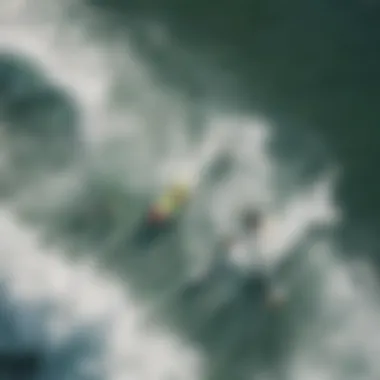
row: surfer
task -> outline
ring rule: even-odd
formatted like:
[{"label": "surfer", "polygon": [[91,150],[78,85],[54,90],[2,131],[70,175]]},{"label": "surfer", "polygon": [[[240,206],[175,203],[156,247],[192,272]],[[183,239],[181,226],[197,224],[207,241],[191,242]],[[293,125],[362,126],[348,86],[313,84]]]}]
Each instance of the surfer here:
[{"label": "surfer", "polygon": [[207,271],[199,278],[187,286],[185,293],[190,295],[198,292],[206,286],[213,284],[226,284],[229,289],[229,297],[233,297],[238,294],[242,294],[249,299],[259,299],[263,300],[264,304],[269,307],[279,307],[284,303],[285,297],[282,291],[274,286],[272,277],[264,256],[260,254],[257,241],[266,219],[263,212],[256,208],[250,208],[241,212],[238,223],[238,231],[232,236],[224,236],[217,245],[213,259]]},{"label": "surfer", "polygon": [[147,248],[159,238],[172,230],[176,224],[190,198],[191,188],[187,183],[181,182],[177,182],[167,189],[148,209],[146,214],[134,235],[134,243],[140,248]]},{"label": "surfer", "polygon": [[240,218],[240,235],[233,239],[229,239],[227,252],[228,256],[227,258],[230,263],[238,266],[243,277],[242,286],[248,293],[256,294],[263,297],[265,303],[269,306],[274,307],[282,305],[285,300],[285,296],[281,290],[274,286],[271,269],[266,261],[265,256],[261,250],[258,243],[260,235],[265,227],[267,219],[262,211],[257,208],[248,208],[241,213]]},{"label": "surfer", "polygon": [[[198,186],[201,180],[204,185],[211,176],[214,180],[220,173],[220,166],[225,166],[231,155],[231,147],[226,143],[230,140],[224,138],[223,142],[218,141],[212,144],[207,144],[199,153],[195,162],[195,166],[191,168],[184,178],[180,172],[181,180],[178,180],[167,189],[163,193],[148,209],[142,221],[135,232],[133,240],[136,246],[140,248],[147,248],[159,238],[173,230],[193,194]],[[197,173],[202,172],[202,179]]]}]

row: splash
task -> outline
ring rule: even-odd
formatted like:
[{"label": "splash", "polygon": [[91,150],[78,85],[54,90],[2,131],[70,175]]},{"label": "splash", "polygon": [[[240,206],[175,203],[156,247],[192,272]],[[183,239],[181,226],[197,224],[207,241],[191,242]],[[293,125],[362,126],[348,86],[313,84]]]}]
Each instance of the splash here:
[{"label": "splash", "polygon": [[[18,330],[23,331],[23,338],[29,345],[41,351],[48,350],[52,356],[58,350],[57,358],[59,361],[59,349],[65,341],[79,339],[78,334],[82,333],[90,346],[95,339],[102,350],[92,354],[90,349],[84,349],[78,353],[72,364],[68,363],[65,371],[72,371],[72,376],[80,378],[91,375],[95,378],[118,379],[124,378],[165,379],[172,377],[179,379],[200,379],[202,368],[202,361],[199,353],[185,345],[176,337],[155,322],[147,307],[141,305],[118,283],[101,275],[92,262],[80,261],[73,263],[67,259],[65,253],[58,250],[45,250],[34,233],[21,229],[10,213],[3,210],[0,216],[0,228],[2,235],[0,259],[2,275],[7,290],[17,311],[18,304],[31,306],[31,311],[25,312],[25,318],[19,322]],[[42,303],[47,311],[33,320],[33,308]],[[87,368],[78,368],[74,363],[83,358]],[[50,369],[48,365],[42,368],[42,378]],[[54,378],[60,378],[61,374],[57,371]],[[33,333],[40,330],[40,334]],[[47,358],[49,364],[49,352]]]},{"label": "splash", "polygon": [[[47,365],[42,375],[57,378],[70,370],[70,363],[64,368],[58,368],[55,360],[60,360],[60,351],[65,345],[69,353],[62,352],[62,359],[71,354],[73,377],[112,379],[139,378],[159,380],[173,377],[179,379],[198,379],[202,370],[200,355],[163,328],[157,325],[141,305],[130,296],[124,285],[116,284],[110,279],[106,279],[88,262],[74,263],[65,258],[65,253],[57,250],[43,248],[34,233],[24,231],[13,218],[12,213],[26,207],[46,208],[46,203],[54,203],[77,192],[71,187],[85,180],[83,172],[109,170],[110,166],[100,166],[100,162],[110,163],[109,156],[103,147],[114,142],[127,139],[134,141],[134,149],[127,150],[125,146],[120,147],[121,153],[127,152],[127,156],[119,153],[118,162],[133,162],[142,169],[148,164],[150,145],[145,143],[147,121],[141,109],[148,107],[157,113],[146,90],[148,82],[144,70],[130,53],[129,48],[96,42],[87,34],[93,19],[79,6],[71,2],[62,3],[43,1],[36,2],[32,8],[28,2],[16,2],[0,4],[1,23],[0,28],[0,51],[18,55],[37,64],[51,81],[68,91],[78,103],[83,115],[82,124],[90,154],[85,167],[72,168],[73,173],[66,173],[28,190],[28,197],[10,212],[2,211],[0,227],[6,238],[2,239],[0,257],[2,274],[17,314],[17,305],[27,305],[31,310],[27,312],[36,325],[31,327],[25,320],[15,324],[22,337],[43,352],[52,351],[52,357],[47,353]],[[118,107],[114,101],[115,84],[123,76],[130,87],[137,93],[130,101],[130,107]],[[34,311],[41,303],[48,311],[47,315]],[[119,170],[126,175],[132,172],[127,165],[121,165]],[[153,169],[145,177],[136,179],[134,183],[144,182]],[[75,352],[78,339],[82,344],[80,352]],[[52,199],[45,197],[41,203],[41,194],[50,193]],[[33,336],[33,330],[45,332],[40,336]],[[83,367],[75,365],[83,357]],[[73,10],[77,14],[68,21],[69,12],[73,16]],[[160,92],[150,87],[148,93]],[[89,346],[97,346],[94,354]],[[129,184],[135,179],[131,174]]]},{"label": "splash", "polygon": [[[289,354],[287,369],[289,379],[349,379],[350,374],[355,373],[355,379],[377,379],[379,372],[377,365],[378,345],[372,337],[376,336],[379,312],[365,289],[356,289],[350,277],[350,268],[335,260],[336,250],[328,239],[318,253],[310,248],[309,233],[316,224],[331,229],[340,217],[331,200],[334,179],[330,175],[309,188],[279,198],[282,188],[277,181],[278,165],[266,149],[272,132],[267,124],[250,116],[231,115],[216,109],[208,112],[199,145],[190,141],[190,124],[185,120],[190,108],[186,103],[156,85],[145,68],[131,52],[125,41],[103,44],[87,32],[93,27],[93,19],[74,3],[12,1],[0,5],[0,50],[24,55],[37,62],[52,80],[67,89],[78,102],[83,112],[86,141],[93,150],[88,170],[98,171],[101,178],[136,190],[158,188],[177,180],[188,182],[196,195],[188,214],[189,230],[183,243],[187,248],[191,264],[211,252],[213,241],[235,224],[236,210],[252,205],[262,207],[268,215],[268,224],[262,237],[262,249],[274,263],[293,252],[302,243],[303,253],[294,278],[298,292],[293,303],[301,305],[300,294],[308,298],[316,314],[308,319],[300,306],[294,313],[296,336]],[[4,212],[0,219],[0,227],[2,235],[0,260],[4,278],[15,301],[32,305],[44,301],[52,312],[38,323],[48,326],[47,343],[53,349],[83,330],[86,340],[95,335],[105,344],[106,350],[93,359],[98,365],[103,378],[124,379],[128,376],[157,379],[173,376],[178,379],[197,379],[202,377],[200,349],[196,353],[169,332],[149,320],[149,315],[141,305],[110,279],[104,279],[92,263],[83,262],[75,264],[66,260],[63,252],[44,249],[36,241],[34,234],[22,231],[10,215]],[[212,162],[225,151],[233,167],[219,183],[208,186],[203,181]],[[316,280],[311,285],[319,300],[312,299],[306,286],[308,274]],[[69,23],[67,19],[70,6],[79,14]],[[351,359],[362,369],[355,371],[347,364]],[[203,228],[203,220],[210,220],[211,229]],[[29,337],[30,341],[37,342],[38,337]],[[338,323],[342,327],[333,332]],[[92,326],[87,334],[85,326]],[[28,332],[25,322],[20,322]],[[52,186],[49,191],[57,193]]]}]

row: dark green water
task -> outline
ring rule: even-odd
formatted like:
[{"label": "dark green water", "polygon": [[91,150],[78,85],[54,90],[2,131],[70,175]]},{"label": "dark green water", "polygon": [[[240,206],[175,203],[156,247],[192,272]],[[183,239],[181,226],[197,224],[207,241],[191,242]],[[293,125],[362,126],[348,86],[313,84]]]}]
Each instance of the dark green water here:
[{"label": "dark green water", "polygon": [[[363,243],[376,260],[376,234],[380,219],[380,185],[376,171],[380,140],[377,106],[380,78],[377,45],[380,37],[379,8],[375,2],[302,1],[286,2],[243,1],[210,3],[154,1],[104,2],[93,0],[89,5],[98,11],[105,25],[99,22],[99,35],[116,36],[131,35],[136,50],[166,86],[172,86],[194,105],[211,104],[215,107],[266,115],[276,128],[273,154],[291,165],[303,160],[307,162],[297,185],[306,183],[324,168],[336,161],[344,173],[336,193],[336,200],[346,213],[341,244]],[[82,180],[80,189],[69,196],[65,204],[47,212],[24,214],[30,225],[41,230],[49,244],[69,247],[74,260],[89,250],[113,276],[124,279],[142,300],[160,300],[156,314],[180,336],[202,348],[209,361],[204,379],[250,379],[257,371],[270,371],[276,379],[294,379],[285,370],[297,334],[322,315],[318,289],[322,274],[310,268],[302,253],[310,251],[318,236],[300,244],[285,274],[299,282],[288,306],[279,313],[271,313],[256,306],[252,301],[256,297],[242,289],[224,305],[210,311],[210,305],[219,284],[207,283],[193,296],[186,295],[186,263],[183,253],[185,247],[180,235],[175,233],[155,247],[151,255],[139,256],[130,247],[129,235],[149,200],[147,196],[128,193],[118,185],[88,173]],[[1,179],[2,199],[13,199],[29,186],[79,160],[86,149],[80,132],[81,118],[80,108],[70,95],[46,77],[42,71],[21,60],[4,55],[0,59],[0,94],[3,118],[7,123],[13,167],[9,176]],[[61,357],[72,366],[87,349],[80,333],[78,339],[63,345]],[[150,24],[156,21],[165,26],[173,37],[173,48],[155,44]],[[26,135],[30,141],[26,152],[17,145],[18,138]],[[364,365],[360,372],[372,380],[374,373]],[[341,369],[347,364],[339,358],[332,361],[334,367]],[[338,373],[355,377],[355,369],[349,368]],[[63,376],[65,364],[56,365],[51,366]],[[78,343],[81,354],[70,356]],[[202,115],[192,115],[195,126]],[[353,241],[346,238],[350,232]]]},{"label": "dark green water", "polygon": [[[375,235],[380,222],[380,184],[376,170],[380,152],[379,145],[380,140],[378,102],[380,95],[380,54],[378,48],[380,41],[380,8],[376,1],[257,1],[225,1],[219,2],[171,1],[112,1],[92,0],[91,4],[110,13],[111,17],[121,25],[143,30],[143,24],[156,20],[166,26],[178,44],[202,56],[225,75],[225,86],[218,87],[219,96],[230,104],[235,103],[242,107],[261,112],[273,119],[281,133],[279,139],[293,140],[287,136],[305,132],[309,129],[315,131],[324,142],[327,149],[343,168],[344,172],[337,194],[337,199],[347,213],[347,223],[372,229]],[[196,69],[191,72],[178,70],[181,78],[191,82],[191,86],[187,89],[189,96],[206,96],[212,90],[213,82],[208,87]],[[150,56],[154,63],[162,60],[158,52]],[[290,141],[287,145],[289,152],[294,151]],[[181,80],[164,74],[175,82]]]}]

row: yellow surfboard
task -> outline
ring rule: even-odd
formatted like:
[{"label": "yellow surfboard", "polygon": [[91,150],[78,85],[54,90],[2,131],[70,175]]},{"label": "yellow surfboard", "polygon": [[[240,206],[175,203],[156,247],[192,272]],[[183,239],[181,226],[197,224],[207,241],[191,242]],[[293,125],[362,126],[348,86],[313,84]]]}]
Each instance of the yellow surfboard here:
[{"label": "yellow surfboard", "polygon": [[173,186],[161,196],[153,207],[156,212],[165,217],[168,217],[174,214],[182,208],[188,198],[188,190],[182,186],[183,187],[177,186]]}]

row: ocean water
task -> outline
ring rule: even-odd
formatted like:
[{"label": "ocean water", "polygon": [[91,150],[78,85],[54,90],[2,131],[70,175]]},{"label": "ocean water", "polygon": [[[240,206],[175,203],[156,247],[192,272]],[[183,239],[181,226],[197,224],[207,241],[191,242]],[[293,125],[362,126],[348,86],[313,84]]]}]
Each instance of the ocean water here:
[{"label": "ocean water", "polygon": [[[336,233],[344,220],[344,211],[335,205],[334,192],[342,169],[334,156],[327,155],[312,132],[297,135],[291,128],[288,136],[300,145],[289,159],[283,155],[287,142],[277,138],[281,127],[270,116],[238,108],[232,100],[227,107],[222,93],[230,82],[208,62],[178,46],[162,28],[152,29],[160,47],[179,59],[161,63],[168,72],[179,70],[179,77],[187,78],[185,72],[203,72],[207,96],[191,97],[156,74],[154,62],[136,47],[136,35],[118,31],[103,14],[79,3],[40,0],[32,4],[17,2],[0,4],[0,88],[2,140],[1,179],[2,198],[0,215],[2,296],[0,334],[3,353],[33,352],[38,360],[38,371],[27,374],[38,379],[62,378],[95,379],[311,379],[375,379],[379,378],[377,326],[379,316],[373,267],[363,259],[346,260]],[[257,304],[255,295],[239,287],[227,298],[228,274],[222,280],[203,282],[194,294],[187,292],[191,283],[209,269],[220,239],[236,227],[239,210],[256,205],[265,210],[266,222],[258,243],[280,287],[286,291],[289,299],[281,309],[269,309]],[[178,179],[190,182],[193,190],[190,205],[172,233],[144,252],[137,251],[130,242],[135,228],[144,216],[147,206],[168,184]],[[220,82],[220,98],[213,84]],[[7,373],[12,379],[22,375]],[[188,70],[181,74],[184,61]]]}]

